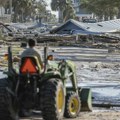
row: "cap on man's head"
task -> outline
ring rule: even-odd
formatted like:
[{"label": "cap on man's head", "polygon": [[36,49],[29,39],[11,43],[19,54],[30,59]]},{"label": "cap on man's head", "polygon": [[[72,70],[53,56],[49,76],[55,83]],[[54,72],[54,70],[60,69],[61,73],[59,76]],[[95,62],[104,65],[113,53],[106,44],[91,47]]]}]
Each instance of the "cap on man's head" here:
[{"label": "cap on man's head", "polygon": [[32,39],[30,39],[28,40],[28,44],[30,47],[34,47],[36,44],[36,40]]}]

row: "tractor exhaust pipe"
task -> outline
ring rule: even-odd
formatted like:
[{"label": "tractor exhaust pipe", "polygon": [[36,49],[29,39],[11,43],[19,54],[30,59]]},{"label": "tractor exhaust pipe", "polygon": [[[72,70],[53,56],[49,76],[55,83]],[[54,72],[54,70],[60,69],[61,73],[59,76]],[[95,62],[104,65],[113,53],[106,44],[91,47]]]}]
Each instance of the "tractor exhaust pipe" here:
[{"label": "tractor exhaust pipe", "polygon": [[47,59],[48,55],[48,47],[47,44],[44,48],[44,71],[45,73],[48,61]]},{"label": "tractor exhaust pipe", "polygon": [[13,70],[12,57],[12,53],[11,46],[9,46],[8,49],[8,72],[11,72]]}]

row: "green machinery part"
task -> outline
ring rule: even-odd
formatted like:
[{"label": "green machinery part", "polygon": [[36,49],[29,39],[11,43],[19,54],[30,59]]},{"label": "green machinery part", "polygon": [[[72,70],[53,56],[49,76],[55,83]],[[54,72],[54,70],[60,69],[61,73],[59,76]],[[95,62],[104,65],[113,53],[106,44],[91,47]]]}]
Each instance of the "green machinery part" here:
[{"label": "green machinery part", "polygon": [[69,91],[71,89],[75,91],[76,92],[78,92],[80,97],[81,103],[81,111],[92,111],[92,93],[90,88],[82,88],[79,86],[78,86],[76,74],[76,67],[74,63],[75,62],[70,61],[66,61],[68,66],[70,70],[73,74],[71,75],[71,79],[73,87],[74,88],[67,88]]},{"label": "green machinery part", "polygon": [[82,88],[79,93],[79,95],[81,99],[81,111],[92,111],[92,93],[90,88]]}]

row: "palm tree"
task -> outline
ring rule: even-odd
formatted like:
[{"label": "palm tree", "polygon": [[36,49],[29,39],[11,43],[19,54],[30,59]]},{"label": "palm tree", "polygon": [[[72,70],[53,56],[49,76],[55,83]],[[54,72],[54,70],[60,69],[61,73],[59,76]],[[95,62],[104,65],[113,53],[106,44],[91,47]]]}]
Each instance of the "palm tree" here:
[{"label": "palm tree", "polygon": [[94,13],[97,17],[98,15],[98,18],[102,19],[104,17],[105,20],[108,20],[108,18],[113,19],[113,15],[114,16],[118,14],[118,7],[117,6],[119,2],[120,4],[120,1],[118,0],[111,1],[107,0],[82,0],[81,3],[80,7],[82,8],[86,8],[89,12]]},{"label": "palm tree", "polygon": [[71,4],[67,4],[64,11],[63,12],[63,20],[64,22],[70,19],[74,19],[75,17],[75,11],[72,5]]},{"label": "palm tree", "polygon": [[63,12],[67,3],[67,0],[52,0],[51,3],[51,7],[53,11],[59,11],[59,22],[62,23],[63,21]]},{"label": "palm tree", "polygon": [[[0,0],[1,13],[2,18],[3,16],[3,9],[8,0]],[[3,22],[3,19],[2,20]]]},{"label": "palm tree", "polygon": [[34,18],[34,17],[36,14],[36,9],[37,9],[39,13],[44,13],[42,12],[46,10],[46,4],[45,0],[38,0],[40,1],[32,0],[13,0],[13,4],[14,16],[14,20],[13,21],[15,22],[19,20],[19,21],[24,22],[25,20],[25,18],[30,17]]},{"label": "palm tree", "polygon": [[33,5],[34,1],[35,0],[13,0],[13,4],[14,16],[14,20],[12,21],[16,22],[19,16],[20,19],[19,19],[22,23],[24,20],[25,16],[28,11],[27,12],[28,8],[30,12]]},{"label": "palm tree", "polygon": [[39,21],[40,24],[43,17],[44,19],[46,16],[47,11],[46,8],[47,5],[45,1],[41,0],[37,2],[36,5],[37,5],[36,8],[38,13],[37,14]]},{"label": "palm tree", "polygon": [[0,0],[0,6],[4,6],[8,0]]},{"label": "palm tree", "polygon": [[[52,0],[51,5],[52,10],[55,11],[59,11],[59,22],[62,23],[62,22],[70,17],[75,16],[70,14],[75,14],[74,13],[74,10],[72,5],[71,0]],[[70,13],[69,10],[73,12]]]}]

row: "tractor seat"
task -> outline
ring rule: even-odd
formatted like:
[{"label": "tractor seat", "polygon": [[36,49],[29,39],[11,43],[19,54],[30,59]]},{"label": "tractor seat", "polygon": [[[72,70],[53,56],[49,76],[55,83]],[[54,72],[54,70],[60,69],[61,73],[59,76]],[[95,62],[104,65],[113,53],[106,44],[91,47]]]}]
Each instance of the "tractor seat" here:
[{"label": "tractor seat", "polygon": [[42,68],[37,57],[35,56],[25,56],[27,57],[23,57],[21,58],[20,71],[21,74],[29,74],[27,73],[32,74],[41,74],[42,72]]}]

